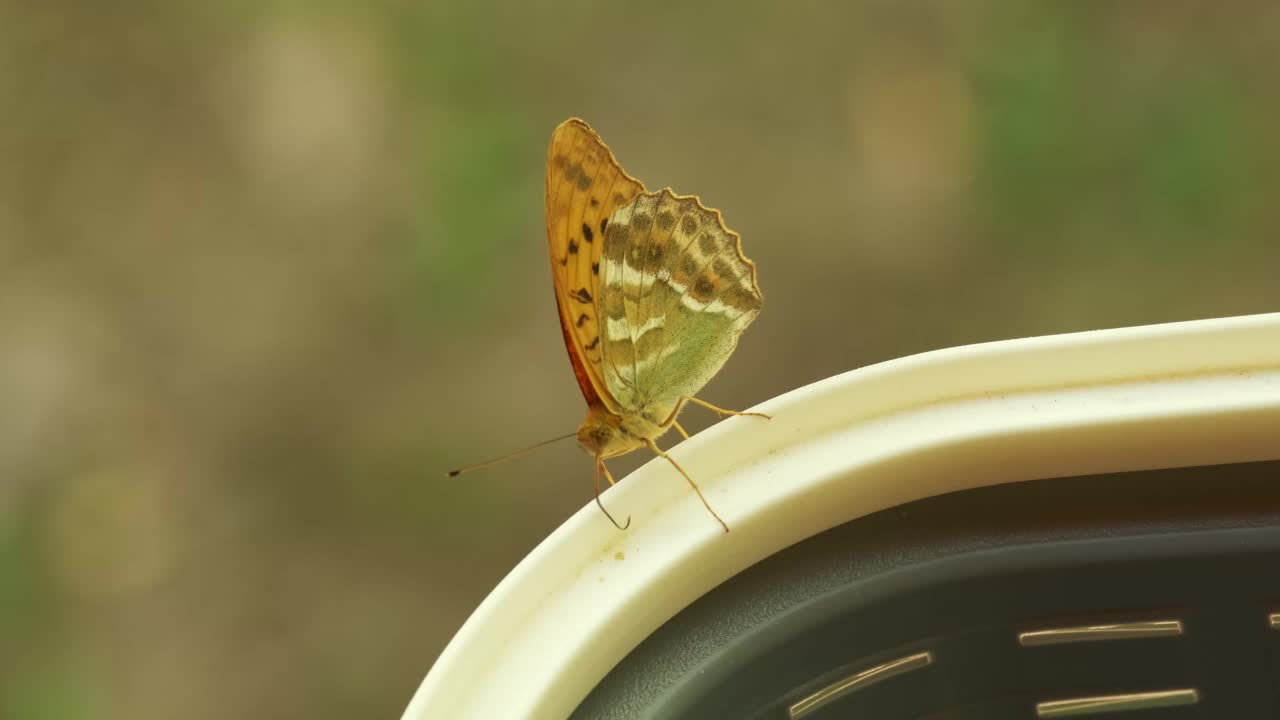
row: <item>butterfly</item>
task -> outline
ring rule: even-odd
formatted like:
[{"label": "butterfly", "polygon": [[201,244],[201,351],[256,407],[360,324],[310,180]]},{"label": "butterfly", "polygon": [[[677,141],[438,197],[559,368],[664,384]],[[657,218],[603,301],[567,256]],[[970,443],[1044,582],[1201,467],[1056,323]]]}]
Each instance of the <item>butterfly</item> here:
[{"label": "butterfly", "polygon": [[588,410],[576,434],[580,445],[595,458],[596,503],[617,526],[599,499],[599,477],[603,473],[611,486],[615,482],[603,461],[646,447],[678,469],[726,533],[730,528],[710,506],[694,479],[655,442],[673,426],[686,440],[689,436],[676,420],[685,403],[695,403],[722,415],[767,415],[726,410],[694,397],[723,365],[763,306],[755,266],[743,253],[739,235],[726,227],[719,211],[705,207],[697,196],[675,194],[669,187],[653,193],[625,172],[602,138],[584,121],[573,117],[555,128],[549,145],[545,183],[546,230],[556,300],[565,344]]}]

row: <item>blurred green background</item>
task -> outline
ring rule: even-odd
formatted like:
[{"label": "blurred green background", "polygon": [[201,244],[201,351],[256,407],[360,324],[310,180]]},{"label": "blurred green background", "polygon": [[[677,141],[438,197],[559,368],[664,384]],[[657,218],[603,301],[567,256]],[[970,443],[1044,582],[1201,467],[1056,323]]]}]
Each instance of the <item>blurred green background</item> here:
[{"label": "blurred green background", "polygon": [[[759,267],[766,309],[703,398],[741,408],[839,372],[916,352],[993,339],[1280,310],[1280,6],[1272,2],[728,2],[715,4],[566,2],[34,2],[0,2],[0,717],[42,720],[396,717],[447,640],[506,570],[591,496],[591,464],[571,443],[451,482],[442,471],[575,429],[584,410],[557,328],[543,233],[541,174],[551,128],[571,114],[586,118],[651,189],[669,185],[721,209]],[[696,408],[687,414],[691,429],[712,421]],[[616,462],[621,475],[644,458]]]}]

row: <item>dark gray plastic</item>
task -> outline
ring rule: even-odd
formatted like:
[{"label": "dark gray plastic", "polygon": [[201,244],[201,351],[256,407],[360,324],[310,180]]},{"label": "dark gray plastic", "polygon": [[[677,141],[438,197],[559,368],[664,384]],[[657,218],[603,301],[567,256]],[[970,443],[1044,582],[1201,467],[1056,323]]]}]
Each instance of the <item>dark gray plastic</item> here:
[{"label": "dark gray plastic", "polygon": [[[977,489],[922,500],[847,523],[768,558],[713,590],[661,627],[607,675],[575,712],[574,718],[787,718],[790,704],[848,673],[915,652],[931,652],[932,664],[848,695],[807,716],[806,720],[845,717],[1001,720],[1036,717],[1036,703],[1057,698],[1193,686],[1199,695],[1191,706],[1123,713],[1123,719],[1280,717],[1280,631],[1269,628],[1268,612],[1280,612],[1280,461],[1034,481]],[[1025,648],[1016,639],[1024,629],[1176,617],[1186,630],[1177,637]]]}]

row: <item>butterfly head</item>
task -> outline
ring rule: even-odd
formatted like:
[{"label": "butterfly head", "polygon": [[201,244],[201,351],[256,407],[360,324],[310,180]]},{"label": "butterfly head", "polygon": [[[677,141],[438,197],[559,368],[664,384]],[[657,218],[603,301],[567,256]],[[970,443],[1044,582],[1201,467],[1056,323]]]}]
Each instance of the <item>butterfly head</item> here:
[{"label": "butterfly head", "polygon": [[623,418],[610,412],[601,406],[591,406],[579,429],[577,435],[580,444],[589,454],[603,459],[627,453],[645,446],[644,440],[626,427],[627,424]]}]

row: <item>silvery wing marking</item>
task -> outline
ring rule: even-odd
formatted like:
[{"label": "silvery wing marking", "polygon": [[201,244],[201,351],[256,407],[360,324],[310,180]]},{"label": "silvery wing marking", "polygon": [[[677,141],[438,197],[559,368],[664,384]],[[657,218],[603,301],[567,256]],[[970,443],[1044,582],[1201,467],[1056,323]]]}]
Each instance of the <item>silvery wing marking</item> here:
[{"label": "silvery wing marking", "polygon": [[602,317],[602,364],[606,386],[622,406],[655,422],[664,420],[681,397],[694,395],[716,374],[735,348],[739,337],[760,311],[763,302],[753,264],[742,254],[739,236],[726,228],[718,211],[704,207],[695,196],[678,196],[666,190],[642,193],[612,213],[604,237],[599,303]]}]

